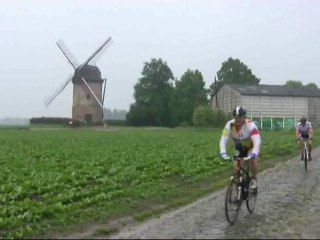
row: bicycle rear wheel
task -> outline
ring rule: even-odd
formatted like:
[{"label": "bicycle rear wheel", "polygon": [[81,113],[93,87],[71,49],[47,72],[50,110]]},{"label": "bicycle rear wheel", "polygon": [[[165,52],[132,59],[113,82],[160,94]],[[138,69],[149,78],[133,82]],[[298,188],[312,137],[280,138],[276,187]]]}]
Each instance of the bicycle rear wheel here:
[{"label": "bicycle rear wheel", "polygon": [[249,184],[248,191],[248,196],[246,201],[246,205],[249,213],[252,214],[255,208],[255,207],[257,200],[257,196],[258,194],[257,187],[254,191],[252,188],[252,182],[251,179]]},{"label": "bicycle rear wheel", "polygon": [[232,180],[229,186],[228,187],[225,200],[225,210],[227,221],[228,221],[230,225],[232,225],[236,222],[237,218],[242,202],[242,194],[241,189],[239,193],[238,186],[239,186],[237,182],[233,180]]}]

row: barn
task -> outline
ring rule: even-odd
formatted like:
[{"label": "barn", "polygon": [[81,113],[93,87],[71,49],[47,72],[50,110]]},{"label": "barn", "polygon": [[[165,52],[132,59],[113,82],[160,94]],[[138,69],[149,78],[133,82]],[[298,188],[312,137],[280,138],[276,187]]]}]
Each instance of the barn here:
[{"label": "barn", "polygon": [[320,119],[320,90],[316,88],[306,87],[298,87],[296,88],[283,85],[252,85],[230,84],[225,84],[212,99],[212,107],[215,109],[221,109],[226,113],[230,113],[238,104],[247,109],[247,117],[252,119],[260,129],[268,130],[289,129],[294,128],[296,123],[304,114],[315,127]]}]

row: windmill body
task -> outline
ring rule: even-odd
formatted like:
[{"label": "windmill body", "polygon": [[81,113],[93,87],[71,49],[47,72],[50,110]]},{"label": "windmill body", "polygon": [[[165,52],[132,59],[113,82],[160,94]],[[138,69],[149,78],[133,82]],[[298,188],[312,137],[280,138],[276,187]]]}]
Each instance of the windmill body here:
[{"label": "windmill body", "polygon": [[81,122],[85,122],[89,124],[94,123],[98,123],[102,121],[102,108],[96,100],[93,95],[89,90],[85,83],[82,81],[82,77],[85,78],[87,83],[98,99],[101,103],[103,101],[102,96],[102,86],[104,81],[101,77],[101,73],[99,69],[95,66],[89,65],[84,66],[79,73],[75,74],[72,80],[73,86],[73,99],[72,114],[72,118],[77,120]]},{"label": "windmill body", "polygon": [[64,43],[60,40],[56,43],[73,68],[74,70],[74,74],[69,76],[69,77],[66,81],[62,83],[60,87],[46,100],[45,105],[49,106],[52,101],[62,92],[69,83],[69,82],[73,82],[73,95],[72,118],[79,121],[84,123],[91,124],[101,123],[103,119],[103,109],[104,97],[105,93],[106,79],[101,79],[101,73],[98,67],[89,64],[100,54],[100,56],[102,52],[111,42],[111,38],[108,38],[85,62],[80,65],[67,48]]}]

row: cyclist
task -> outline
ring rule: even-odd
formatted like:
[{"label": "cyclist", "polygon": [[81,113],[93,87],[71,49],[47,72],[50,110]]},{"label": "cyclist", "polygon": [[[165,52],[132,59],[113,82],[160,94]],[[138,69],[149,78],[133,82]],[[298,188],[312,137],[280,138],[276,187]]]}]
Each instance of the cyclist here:
[{"label": "cyclist", "polygon": [[307,139],[308,146],[309,150],[309,158],[310,162],[312,159],[311,155],[312,145],[312,141],[313,131],[311,123],[307,121],[307,119],[304,115],[302,118],[301,116],[300,122],[297,123],[296,130],[296,136],[299,144],[301,141],[301,160],[303,160],[303,147],[301,139]]},{"label": "cyclist", "polygon": [[[232,115],[234,119],[227,122],[223,130],[222,135],[220,141],[220,153],[221,157],[225,160],[231,160],[226,151],[226,147],[228,142],[230,138],[233,139],[235,145],[236,155],[241,158],[248,157],[252,159],[252,166],[251,170],[253,181],[252,188],[257,188],[258,159],[260,150],[261,141],[260,134],[257,127],[254,122],[246,118],[246,110],[240,106],[237,106],[233,111]],[[237,162],[235,160],[234,165],[234,173],[236,173],[238,168]],[[244,166],[244,160],[240,160],[240,166]]]}]

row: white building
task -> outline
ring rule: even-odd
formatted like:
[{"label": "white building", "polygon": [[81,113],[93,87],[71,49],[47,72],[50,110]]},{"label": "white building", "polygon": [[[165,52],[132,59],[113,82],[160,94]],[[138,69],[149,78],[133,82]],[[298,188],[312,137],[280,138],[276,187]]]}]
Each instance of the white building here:
[{"label": "white building", "polygon": [[261,129],[267,129],[269,130],[287,128],[293,128],[298,120],[299,120],[304,114],[313,125],[317,125],[320,119],[320,90],[315,88],[307,87],[303,87],[295,88],[282,85],[253,85],[225,84],[213,98],[212,103],[213,108],[217,108],[222,109],[225,113],[229,113],[238,105],[243,106],[247,111],[247,117],[251,118]]}]

